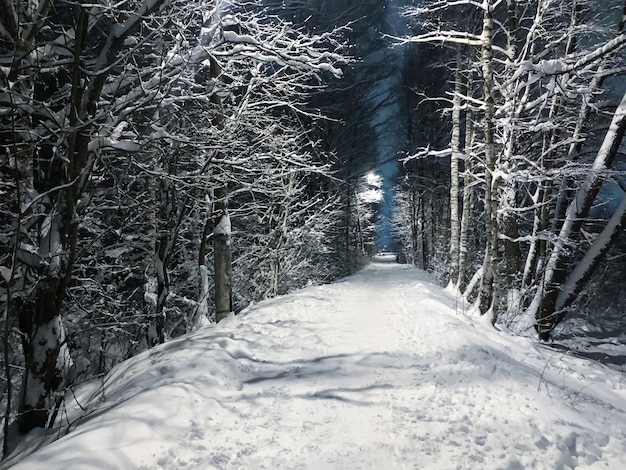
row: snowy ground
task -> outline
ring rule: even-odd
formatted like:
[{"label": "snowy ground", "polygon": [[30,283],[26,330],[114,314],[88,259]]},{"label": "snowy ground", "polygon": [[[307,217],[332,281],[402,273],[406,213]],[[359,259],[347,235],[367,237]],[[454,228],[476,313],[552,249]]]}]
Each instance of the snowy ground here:
[{"label": "snowy ground", "polygon": [[70,405],[64,420],[72,422],[70,434],[28,456],[14,454],[15,469],[431,469],[507,469],[626,468],[626,378],[624,374],[593,362],[546,349],[525,338],[514,337],[467,318],[450,294],[434,285],[423,272],[393,263],[393,257],[378,258],[369,268],[336,284],[309,288],[290,295],[260,303],[240,315],[139,355],[115,368],[99,387],[85,387],[75,393],[85,413]]}]

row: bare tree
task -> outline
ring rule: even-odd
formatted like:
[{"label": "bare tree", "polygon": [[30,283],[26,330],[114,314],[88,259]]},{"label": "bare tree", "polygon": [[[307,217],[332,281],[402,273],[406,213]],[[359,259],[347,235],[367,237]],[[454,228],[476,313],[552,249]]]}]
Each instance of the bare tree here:
[{"label": "bare tree", "polygon": [[[484,240],[484,262],[478,273],[481,279],[478,306],[481,313],[491,312],[494,323],[502,305],[508,322],[527,307],[544,339],[565,314],[565,306],[571,304],[574,290],[579,293],[591,270],[573,268],[572,258],[561,260],[554,274],[551,259],[562,255],[561,237],[565,237],[565,246],[581,260],[587,260],[604,251],[618,224],[618,214],[610,220],[597,246],[590,246],[578,235],[588,212],[579,213],[579,222],[568,228],[567,213],[580,189],[587,167],[581,148],[586,139],[592,147],[594,134],[591,123],[599,119],[598,106],[588,106],[598,99],[605,77],[622,73],[624,65],[619,55],[625,41],[621,30],[617,35],[608,28],[610,15],[597,14],[587,2],[526,2],[523,9],[515,0],[505,2],[475,1],[440,1],[409,10],[409,16],[438,18],[430,23],[425,21],[423,31],[405,40],[409,42],[443,42],[480,48],[483,98],[477,101],[471,95],[463,97],[466,104],[479,105],[472,119],[483,127],[482,142],[476,142],[466,133],[466,148],[472,148],[483,161],[484,175],[476,174],[478,186],[484,194],[486,236]],[[439,12],[456,12],[482,10],[482,31],[479,35],[471,28],[446,27]],[[505,256],[507,277],[500,279],[500,251]],[[560,288],[566,285],[569,293],[560,295],[560,310],[555,312],[554,307]],[[453,111],[452,140],[456,143],[458,133],[455,129],[456,115]],[[456,228],[450,248],[456,253]],[[471,213],[464,213],[461,229]],[[506,292],[505,301],[499,298],[498,291]],[[570,282],[565,279],[572,268]],[[588,193],[593,202],[596,193]],[[457,271],[455,259],[451,271]],[[594,40],[578,40],[583,36]],[[573,227],[574,237],[567,231]],[[616,7],[618,2],[606,3]]]},{"label": "bare tree", "polygon": [[[331,34],[309,36],[274,17],[267,18],[262,11],[242,9],[236,16],[222,7],[221,2],[200,2],[148,0],[128,2],[114,6],[61,2],[28,3],[7,0],[2,3],[1,54],[2,107],[11,111],[0,114],[3,143],[2,183],[13,195],[2,205],[7,236],[2,248],[2,280],[6,287],[7,318],[19,318],[26,367],[17,418],[21,432],[52,424],[66,385],[85,363],[72,365],[69,344],[94,346],[93,337],[79,337],[71,326],[86,323],[91,328],[110,328],[122,325],[116,311],[138,312],[140,305],[123,302],[148,300],[147,315],[129,314],[123,321],[130,333],[127,351],[107,342],[113,337],[99,334],[100,348],[114,348],[117,361],[146,346],[161,342],[181,326],[199,323],[191,320],[208,289],[208,276],[199,283],[204,287],[197,301],[178,294],[191,284],[180,270],[187,261],[196,257],[200,245],[192,234],[199,225],[189,215],[201,213],[211,190],[223,201],[216,184],[225,172],[232,181],[237,168],[253,167],[257,155],[244,153],[255,148],[247,139],[255,133],[241,132],[242,122],[247,129],[279,122],[284,124],[276,134],[257,133],[258,140],[269,139],[268,148],[276,148],[274,137],[285,128],[303,129],[295,116],[304,111],[305,93],[317,88],[323,76],[341,73],[334,65],[342,56],[324,48],[336,44]],[[286,171],[315,169],[315,163],[303,167],[286,152],[280,153]],[[225,114],[228,124],[220,127],[211,122],[216,113]],[[216,150],[230,147],[235,153],[223,156],[216,167]],[[212,35],[218,22],[224,31],[202,43],[202,34]],[[88,311],[97,313],[98,323],[89,323]],[[224,105],[218,107],[212,97],[219,93]],[[219,64],[222,72],[211,75],[212,64]],[[103,262],[116,269],[102,271]],[[96,302],[80,302],[89,296]]]}]

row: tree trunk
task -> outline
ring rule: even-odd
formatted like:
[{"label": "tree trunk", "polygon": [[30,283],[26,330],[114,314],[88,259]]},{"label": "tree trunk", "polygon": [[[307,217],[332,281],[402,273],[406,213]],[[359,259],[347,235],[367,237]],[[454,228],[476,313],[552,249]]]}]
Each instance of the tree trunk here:
[{"label": "tree trunk", "polygon": [[65,334],[60,312],[64,290],[59,280],[45,279],[37,290],[35,301],[22,305],[19,314],[19,326],[22,334],[25,359],[25,369],[18,408],[18,430],[24,434],[37,427],[43,428],[52,424],[52,412],[58,405],[58,401],[63,395],[66,374],[71,362],[65,339]]},{"label": "tree trunk", "polygon": [[527,253],[522,278],[522,287],[526,288],[530,287],[538,272],[537,266],[542,253],[544,241],[539,238],[541,233],[546,229],[548,224],[547,219],[547,201],[545,201],[546,195],[548,190],[546,182],[540,181],[537,186],[531,200],[536,207],[534,211],[532,234],[531,242]]},{"label": "tree trunk", "polygon": [[[77,204],[87,184],[94,158],[89,152],[91,127],[89,109],[90,101],[84,98],[84,72],[80,65],[87,33],[88,19],[83,7],[75,9],[74,30],[73,61],[68,71],[71,77],[67,116],[70,132],[64,135],[63,146],[66,150],[67,161],[57,173],[49,169],[43,179],[50,179],[46,184],[63,186],[54,191],[50,197],[52,201],[46,208],[47,216],[40,229],[41,240],[38,249],[40,259],[46,261],[35,267],[40,277],[30,299],[24,302],[18,312],[18,316],[25,359],[25,369],[18,408],[18,430],[24,434],[36,427],[46,427],[53,423],[62,395],[71,359],[65,340],[65,334],[61,314],[67,285],[70,283],[76,258],[78,230]],[[34,86],[33,91],[33,101],[45,101],[46,97],[38,95],[38,87]],[[34,149],[31,155],[22,155],[23,158],[32,158],[41,152],[42,148]],[[39,116],[33,116],[34,121],[40,120]],[[41,73],[36,80],[43,78]],[[34,173],[27,178],[34,178]],[[53,93],[60,91],[54,88]]]},{"label": "tree trunk", "polygon": [[610,168],[621,143],[626,127],[626,92],[613,115],[611,123],[588,176],[577,189],[575,196],[567,208],[565,218],[546,265],[542,284],[534,297],[529,310],[536,320],[536,328],[541,340],[547,340],[555,326],[563,319],[564,313],[556,310],[558,297],[562,286],[566,280],[568,259],[567,248],[581,228],[584,219],[588,214],[603,181],[602,172]]},{"label": "tree trunk", "polygon": [[209,232],[212,228],[212,222],[209,214],[204,224],[200,244],[198,256],[198,297],[197,306],[191,319],[187,323],[187,332],[195,330],[201,326],[203,322],[208,319],[209,309],[209,300],[210,296],[209,289],[209,281],[207,265],[207,247]]},{"label": "tree trunk", "polygon": [[[503,215],[502,226],[502,230],[504,234],[504,255],[506,262],[507,285],[510,287],[514,286],[516,280],[523,271],[521,250],[519,244],[519,229],[516,215],[508,212]],[[516,197],[517,193],[513,181],[504,187],[502,193],[502,207],[517,207]]]},{"label": "tree trunk", "polygon": [[214,196],[213,221],[214,266],[215,278],[215,321],[219,322],[233,311],[232,300],[232,271],[231,248],[231,233],[230,220],[228,212],[227,192],[225,187],[220,187],[215,190]]},{"label": "tree trunk", "polygon": [[145,226],[146,242],[143,263],[144,261],[144,294],[146,314],[148,323],[148,329],[146,339],[148,346],[151,347],[159,343],[156,331],[156,323],[157,295],[156,268],[155,258],[157,255],[157,230],[158,226],[156,204],[156,186],[154,174],[147,172],[144,176],[144,198],[143,202],[145,209]]},{"label": "tree trunk", "polygon": [[561,315],[564,315],[564,309],[570,306],[582,291],[584,287],[591,277],[598,265],[617,238],[621,230],[624,223],[624,217],[626,213],[626,196],[624,196],[619,206],[607,224],[591,246],[587,251],[583,259],[579,261],[560,290],[556,302],[555,310]]},{"label": "tree trunk", "polygon": [[456,53],[456,66],[452,113],[451,159],[450,166],[450,276],[450,282],[455,285],[458,281],[459,273],[459,247],[460,239],[459,202],[459,171],[460,149],[460,136],[461,132],[460,128],[461,100],[461,53],[460,46],[457,44]]},{"label": "tree trunk", "polygon": [[418,265],[421,269],[428,270],[430,267],[429,263],[430,257],[429,242],[428,229],[428,225],[426,220],[425,207],[425,199],[424,195],[420,195],[419,200],[419,215],[421,230],[421,248],[420,252],[421,256],[420,261]]},{"label": "tree trunk", "polygon": [[418,210],[417,191],[415,188],[411,188],[409,203],[410,202],[411,231],[411,264],[412,264],[417,266],[418,260],[418,251],[419,238],[418,215]]},{"label": "tree trunk", "polygon": [[157,252],[154,261],[157,285],[156,294],[156,303],[153,323],[149,337],[149,346],[152,347],[158,344],[163,344],[165,340],[166,314],[166,305],[170,289],[169,275],[168,271],[169,259],[169,255],[167,251],[168,240],[167,239],[169,234],[163,234],[159,240]]},{"label": "tree trunk", "polygon": [[483,275],[479,297],[479,309],[482,315],[491,310],[492,317],[491,322],[495,323],[498,314],[495,296],[497,277],[498,227],[497,214],[498,203],[497,198],[497,181],[494,176],[496,167],[495,135],[495,110],[493,92],[494,79],[493,74],[492,30],[493,24],[491,0],[484,0],[483,5],[484,11],[481,60],[484,79],[484,100],[485,104],[484,125],[485,171],[485,223],[487,235],[483,268]]},{"label": "tree trunk", "polygon": [[[467,278],[469,270],[467,264],[468,246],[470,219],[473,212],[472,197],[473,170],[472,147],[474,140],[474,130],[472,113],[468,106],[465,116],[465,142],[463,183],[462,215],[461,220],[459,240],[459,274],[457,280],[455,281],[460,292],[464,292],[467,285]],[[466,87],[467,89],[467,96],[471,97],[473,93],[473,79],[470,71]]]},{"label": "tree trunk", "polygon": [[[63,231],[62,214],[66,211],[60,210],[60,214],[53,216],[47,232],[43,238],[39,248],[39,256],[49,262],[39,265],[41,277],[30,298],[18,304],[18,317],[25,360],[25,368],[18,406],[18,430],[24,434],[36,427],[46,427],[53,422],[56,408],[63,393],[68,370],[71,365],[71,359],[65,340],[65,335],[61,312],[70,269],[62,255],[63,247],[61,243]],[[17,256],[23,259],[31,253],[27,252]],[[67,228],[68,221],[64,220]]]}]

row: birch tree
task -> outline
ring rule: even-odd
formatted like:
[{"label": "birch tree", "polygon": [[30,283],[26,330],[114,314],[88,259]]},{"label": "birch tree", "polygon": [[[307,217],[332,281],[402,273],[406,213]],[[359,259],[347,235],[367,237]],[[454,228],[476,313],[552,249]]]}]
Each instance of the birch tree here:
[{"label": "birch tree", "polygon": [[452,123],[450,177],[451,181],[450,186],[450,281],[453,285],[458,283],[460,268],[460,226],[459,199],[459,165],[461,158],[461,90],[462,86],[461,79],[461,49],[457,44],[456,53],[456,63],[454,81],[454,87],[452,105]]},{"label": "birch tree", "polygon": [[[493,323],[497,319],[497,303],[494,302],[497,278],[498,236],[498,215],[496,165],[494,75],[493,42],[493,3],[489,0],[479,3],[466,1],[454,2],[437,2],[433,6],[409,10],[409,15],[416,16],[428,13],[433,14],[455,6],[464,5],[481,8],[482,14],[482,32],[478,35],[471,31],[447,30],[438,30],[427,32],[408,38],[408,42],[427,42],[442,41],[455,44],[480,47],[481,53],[480,63],[483,79],[483,94],[482,98],[483,108],[483,119],[484,191],[485,223],[487,233],[485,251],[478,302],[478,308],[482,314],[491,312]],[[457,168],[460,129],[453,123],[452,150],[453,171],[455,180],[452,184],[458,184],[458,172]],[[458,221],[453,221],[454,235],[452,246],[454,251],[453,274],[458,277]],[[452,203],[453,219],[458,219],[458,204],[456,200]],[[455,117],[455,109],[459,106],[455,103],[453,107],[453,121]],[[454,95],[458,95],[458,89]]]},{"label": "birch tree", "polygon": [[623,202],[618,208],[595,243],[568,278],[567,269],[569,263],[567,246],[574,242],[574,237],[579,231],[597,195],[604,178],[603,173],[610,168],[616,156],[626,129],[626,93],[616,109],[608,129],[588,175],[581,183],[567,209],[564,220],[548,259],[540,287],[537,291],[529,308],[537,321],[537,331],[542,339],[548,339],[551,331],[564,317],[564,309],[580,291],[582,284],[593,269],[594,264],[606,250],[615,231],[620,224],[624,211]]},{"label": "birch tree", "polygon": [[[622,73],[624,38],[622,31],[610,33],[610,14],[598,16],[589,2],[564,3],[543,1],[525,2],[523,6],[512,0],[505,2],[444,1],[410,11],[411,16],[433,15],[458,8],[478,8],[483,12],[482,33],[478,35],[471,30],[432,28],[405,40],[414,42],[441,41],[480,48],[483,96],[480,102],[479,121],[483,128],[483,142],[479,142],[485,170],[483,183],[486,232],[484,261],[479,273],[481,277],[478,307],[482,313],[491,312],[494,322],[502,305],[508,319],[524,308],[538,318],[547,316],[557,321],[545,321],[547,327],[536,325],[543,338],[564,317],[565,311],[550,313],[554,299],[538,302],[550,291],[552,298],[563,284],[571,261],[562,260],[561,278],[555,281],[548,267],[554,248],[559,251],[561,232],[573,191],[577,193],[587,167],[580,150],[584,142],[593,143],[592,122],[597,122],[599,115],[592,105],[600,95],[605,77]],[[586,260],[585,245],[577,234],[566,241],[569,251]],[[589,273],[582,275],[580,269],[574,269],[571,286],[578,292]],[[507,270],[506,283],[497,282],[500,265],[500,243]],[[607,242],[618,225],[616,219],[611,218],[601,239]],[[498,289],[508,293],[508,303],[498,299]],[[562,295],[563,305],[572,303],[573,296]],[[549,289],[544,283],[546,273],[552,279]],[[618,7],[618,2],[606,1],[606,7]],[[597,254],[604,251],[599,245],[591,250]],[[543,313],[538,313],[539,304],[547,308]],[[574,225],[576,234],[581,225]],[[565,171],[558,169],[565,164]]]}]

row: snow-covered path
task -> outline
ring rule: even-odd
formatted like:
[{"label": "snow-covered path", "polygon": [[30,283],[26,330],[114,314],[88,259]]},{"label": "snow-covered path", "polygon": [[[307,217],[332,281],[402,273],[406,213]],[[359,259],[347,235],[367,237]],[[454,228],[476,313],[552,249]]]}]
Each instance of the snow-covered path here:
[{"label": "snow-covered path", "polygon": [[515,338],[465,317],[450,294],[434,285],[425,273],[393,263],[393,257],[379,258],[365,270],[333,285],[306,288],[293,294],[260,303],[240,315],[147,352],[118,366],[106,379],[103,387],[83,387],[75,396],[88,413],[81,419],[75,406],[69,409],[65,420],[73,423],[70,434],[22,460],[17,469],[299,469],[421,469],[626,468],[626,377],[603,366],[542,348],[526,338]]}]

